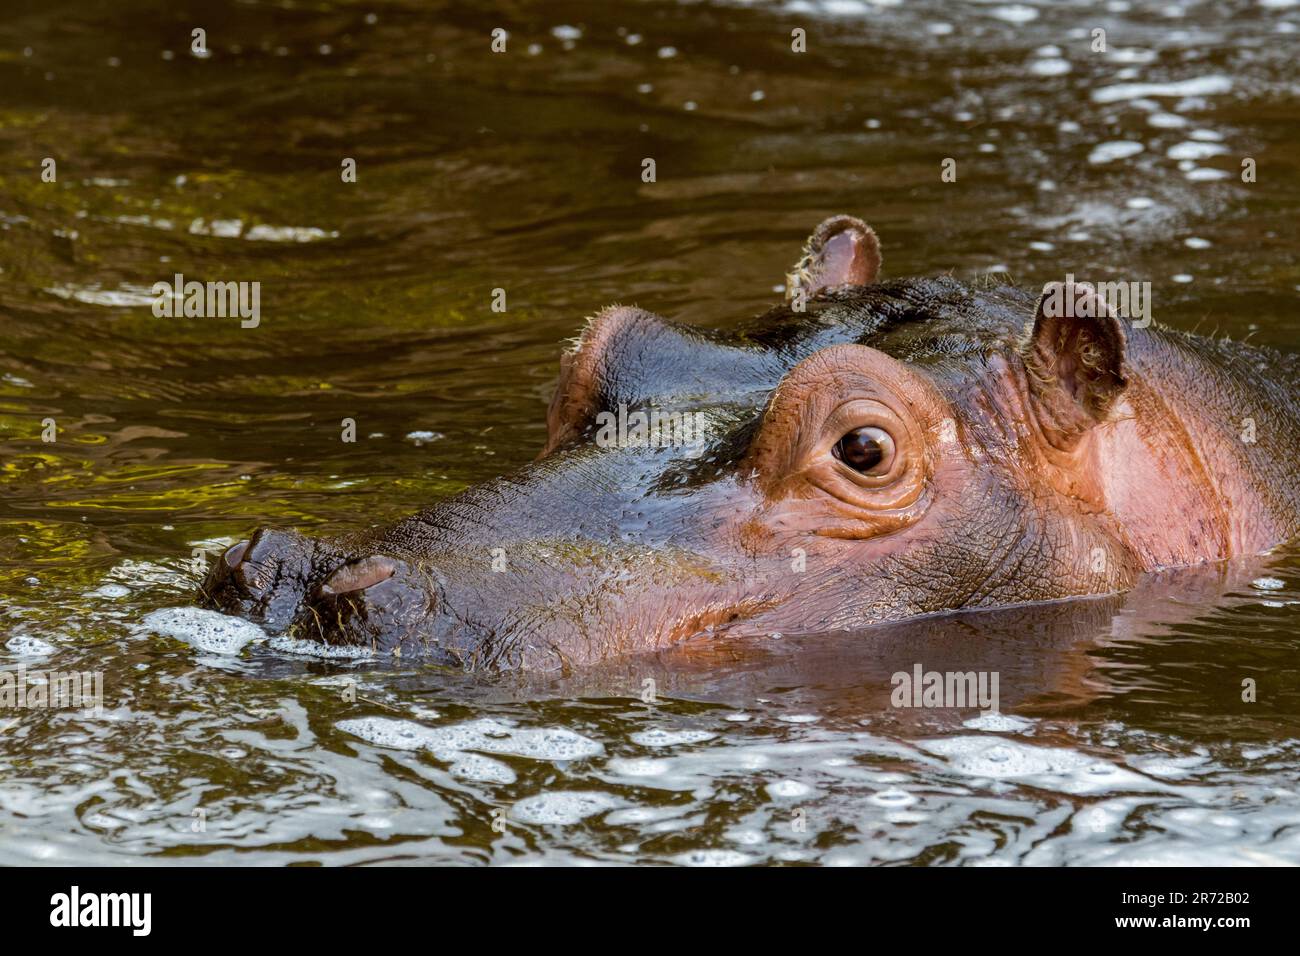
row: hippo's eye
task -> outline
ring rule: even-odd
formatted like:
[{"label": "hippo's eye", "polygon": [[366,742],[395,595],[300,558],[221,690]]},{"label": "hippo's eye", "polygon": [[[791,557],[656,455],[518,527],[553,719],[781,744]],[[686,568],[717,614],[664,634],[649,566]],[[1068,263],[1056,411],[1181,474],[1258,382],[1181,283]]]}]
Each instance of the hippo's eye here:
[{"label": "hippo's eye", "polygon": [[832,449],[833,456],[858,472],[867,475],[876,475],[887,474],[892,464],[895,453],[895,445],[891,436],[882,429],[875,427],[861,427],[847,433],[838,441]]}]

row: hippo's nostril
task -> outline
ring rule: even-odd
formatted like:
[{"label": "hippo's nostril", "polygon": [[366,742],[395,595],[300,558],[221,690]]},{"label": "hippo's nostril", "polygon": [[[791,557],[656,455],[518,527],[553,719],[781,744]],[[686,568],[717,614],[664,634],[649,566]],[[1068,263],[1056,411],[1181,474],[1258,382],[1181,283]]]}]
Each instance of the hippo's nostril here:
[{"label": "hippo's nostril", "polygon": [[222,555],[222,559],[226,568],[232,571],[239,566],[246,552],[249,545],[249,540],[243,540],[227,549]]},{"label": "hippo's nostril", "polygon": [[325,595],[339,595],[360,591],[391,578],[398,567],[394,560],[381,555],[374,555],[346,565],[332,573],[320,586],[320,592]]},{"label": "hippo's nostril", "polygon": [[438,600],[428,576],[423,570],[413,568],[400,560],[383,555],[370,555],[338,568],[316,587],[304,612],[294,624],[293,633],[333,645],[368,646],[373,649],[395,651],[408,641],[423,647],[428,643],[427,636],[419,636],[420,630],[435,612]]}]

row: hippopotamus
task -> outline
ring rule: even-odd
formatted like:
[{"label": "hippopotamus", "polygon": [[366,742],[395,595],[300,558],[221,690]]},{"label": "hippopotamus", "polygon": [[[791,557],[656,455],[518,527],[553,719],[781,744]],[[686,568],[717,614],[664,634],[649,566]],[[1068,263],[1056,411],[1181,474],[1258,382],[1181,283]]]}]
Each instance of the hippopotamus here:
[{"label": "hippopotamus", "polygon": [[846,633],[869,642],[872,626],[924,616],[1120,593],[1150,572],[1267,551],[1300,533],[1300,415],[1295,358],[1268,349],[1127,320],[1087,283],[1050,283],[1038,296],[1014,287],[942,277],[882,280],[878,236],[858,218],[839,214],[817,226],[788,278],[784,304],[725,332],[687,327],[634,306],[612,305],[596,314],[561,358],[543,449],[533,463],[391,524],[327,540],[265,527],[216,558],[201,587],[200,602],[299,639],[481,671],[566,671],[618,656],[755,636]]}]

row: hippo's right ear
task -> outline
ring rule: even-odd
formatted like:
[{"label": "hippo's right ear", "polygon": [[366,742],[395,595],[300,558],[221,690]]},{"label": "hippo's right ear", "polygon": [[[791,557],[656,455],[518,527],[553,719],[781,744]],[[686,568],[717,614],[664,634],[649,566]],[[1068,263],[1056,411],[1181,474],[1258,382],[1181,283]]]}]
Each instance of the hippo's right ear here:
[{"label": "hippo's right ear", "polygon": [[1064,451],[1073,449],[1089,429],[1106,418],[1126,386],[1126,336],[1120,321],[1092,286],[1084,283],[1051,283],[1045,286],[1030,330],[1020,352],[1028,375],[1030,402],[1047,442]]},{"label": "hippo's right ear", "polygon": [[871,284],[876,280],[882,260],[878,240],[873,230],[859,219],[844,214],[824,220],[806,242],[802,256],[786,279],[786,301],[793,301],[802,293],[804,298],[810,298],[822,290],[834,286],[859,286]]}]

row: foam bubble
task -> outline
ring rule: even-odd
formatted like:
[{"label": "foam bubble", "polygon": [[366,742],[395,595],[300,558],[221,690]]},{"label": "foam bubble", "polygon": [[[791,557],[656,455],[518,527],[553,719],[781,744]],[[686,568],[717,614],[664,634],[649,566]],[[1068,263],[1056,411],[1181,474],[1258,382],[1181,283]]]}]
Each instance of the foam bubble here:
[{"label": "foam bubble", "polygon": [[609,761],[606,766],[612,772],[631,777],[657,777],[665,775],[670,771],[672,764],[670,760],[647,758],[616,758]]},{"label": "foam bubble", "polygon": [[963,726],[969,729],[993,732],[1021,732],[1031,729],[1034,725],[1034,721],[1024,718],[1001,714],[997,712],[990,712],[963,722]]},{"label": "foam bubble", "polygon": [[1176,778],[1188,776],[1208,762],[1208,757],[1201,755],[1194,755],[1175,757],[1162,754],[1130,758],[1129,762],[1133,767],[1146,774],[1163,778]]},{"label": "foam bubble", "polygon": [[758,861],[754,856],[737,851],[717,849],[701,849],[680,854],[672,859],[679,865],[697,867],[729,867],[749,865]]},{"label": "foam bubble", "polygon": [[787,799],[804,797],[812,793],[812,788],[805,784],[794,780],[781,780],[767,785],[766,790],[773,799]]},{"label": "foam bubble", "polygon": [[1192,140],[1187,140],[1171,146],[1166,153],[1168,158],[1176,160],[1198,160],[1228,153],[1227,147],[1217,143]]},{"label": "foam bubble", "polygon": [[292,638],[281,635],[270,639],[267,643],[268,647],[280,653],[326,659],[364,659],[375,655],[370,647],[343,645],[329,645],[321,642]]},{"label": "foam bubble", "polygon": [[678,807],[631,807],[631,808],[615,810],[607,815],[604,819],[605,823],[613,826],[660,822],[677,818],[682,813]]},{"label": "foam bubble", "polygon": [[1071,72],[1071,64],[1063,58],[1046,58],[1032,61],[1029,66],[1029,71],[1035,75],[1045,77],[1065,75]]},{"label": "foam bubble", "polygon": [[698,730],[689,730],[673,731],[658,728],[634,733],[630,736],[631,741],[643,746],[654,747],[666,747],[701,742],[713,739],[716,735],[710,732]]},{"label": "foam bubble", "polygon": [[146,615],[135,629],[136,633],[151,632],[183,641],[201,651],[215,654],[236,655],[248,644],[265,639],[267,634],[255,624],[211,610],[191,607],[158,609]]},{"label": "foam bubble", "polygon": [[1103,164],[1130,157],[1142,152],[1145,147],[1140,143],[1124,140],[1120,140],[1099,144],[1090,151],[1087,162],[1094,164]]},{"label": "foam bubble", "polygon": [[129,588],[123,585],[114,583],[108,583],[86,593],[86,596],[93,597],[120,598],[129,595],[131,592]]},{"label": "foam bubble", "polygon": [[1117,63],[1143,65],[1154,61],[1157,57],[1156,51],[1149,49],[1137,47],[1130,47],[1126,48],[1114,47],[1106,54],[1111,61]]},{"label": "foam bubble", "polygon": [[1148,115],[1147,120],[1148,124],[1156,128],[1171,129],[1185,127],[1189,121],[1185,118],[1177,114],[1165,112],[1156,112]]},{"label": "foam bubble", "polygon": [[252,227],[242,236],[246,240],[253,241],[306,243],[339,236],[336,231],[326,231],[316,227],[275,226],[260,224]]},{"label": "foam bubble", "polygon": [[517,781],[517,775],[509,766],[502,762],[479,754],[466,754],[451,762],[449,772],[460,778],[476,782],[503,784],[511,784]]},{"label": "foam bubble", "polygon": [[560,791],[540,794],[520,800],[511,808],[510,815],[519,822],[543,825],[572,825],[597,814],[618,808],[623,804],[611,795],[595,791]]},{"label": "foam bubble", "polygon": [[961,736],[928,741],[920,745],[924,750],[947,759],[952,769],[971,776],[999,780],[1021,780],[1044,788],[1072,794],[1092,793],[1118,789],[1147,790],[1167,787],[1128,769],[1118,767],[1069,749],[1032,746],[1010,739]]},{"label": "foam bubble", "polygon": [[1147,97],[1177,97],[1200,96],[1225,93],[1231,91],[1233,84],[1232,78],[1225,76],[1213,75],[1194,78],[1183,81],[1163,83],[1130,83],[1098,88],[1092,91],[1091,98],[1095,103],[1108,103]]},{"label": "foam bubble", "polygon": [[1014,4],[991,8],[988,12],[990,16],[1008,23],[1019,25],[1030,22],[1038,18],[1039,12],[1035,8],[1019,4]]},{"label": "foam bubble", "polygon": [[57,652],[56,646],[38,637],[22,633],[18,633],[11,637],[5,644],[6,649],[12,654],[22,657],[42,657],[49,656]]},{"label": "foam bubble", "polygon": [[900,809],[918,803],[918,798],[907,792],[896,788],[892,788],[874,794],[867,798],[871,803],[892,809]]},{"label": "foam bubble", "polygon": [[431,728],[405,719],[369,717],[339,721],[336,725],[338,729],[376,745],[401,750],[427,750],[436,758],[449,764],[449,772],[458,777],[490,783],[513,783],[516,778],[514,771],[504,763],[487,757],[482,754],[504,755],[555,762],[583,759],[601,754],[604,749],[600,743],[563,728],[517,728],[489,717],[453,725]]}]

